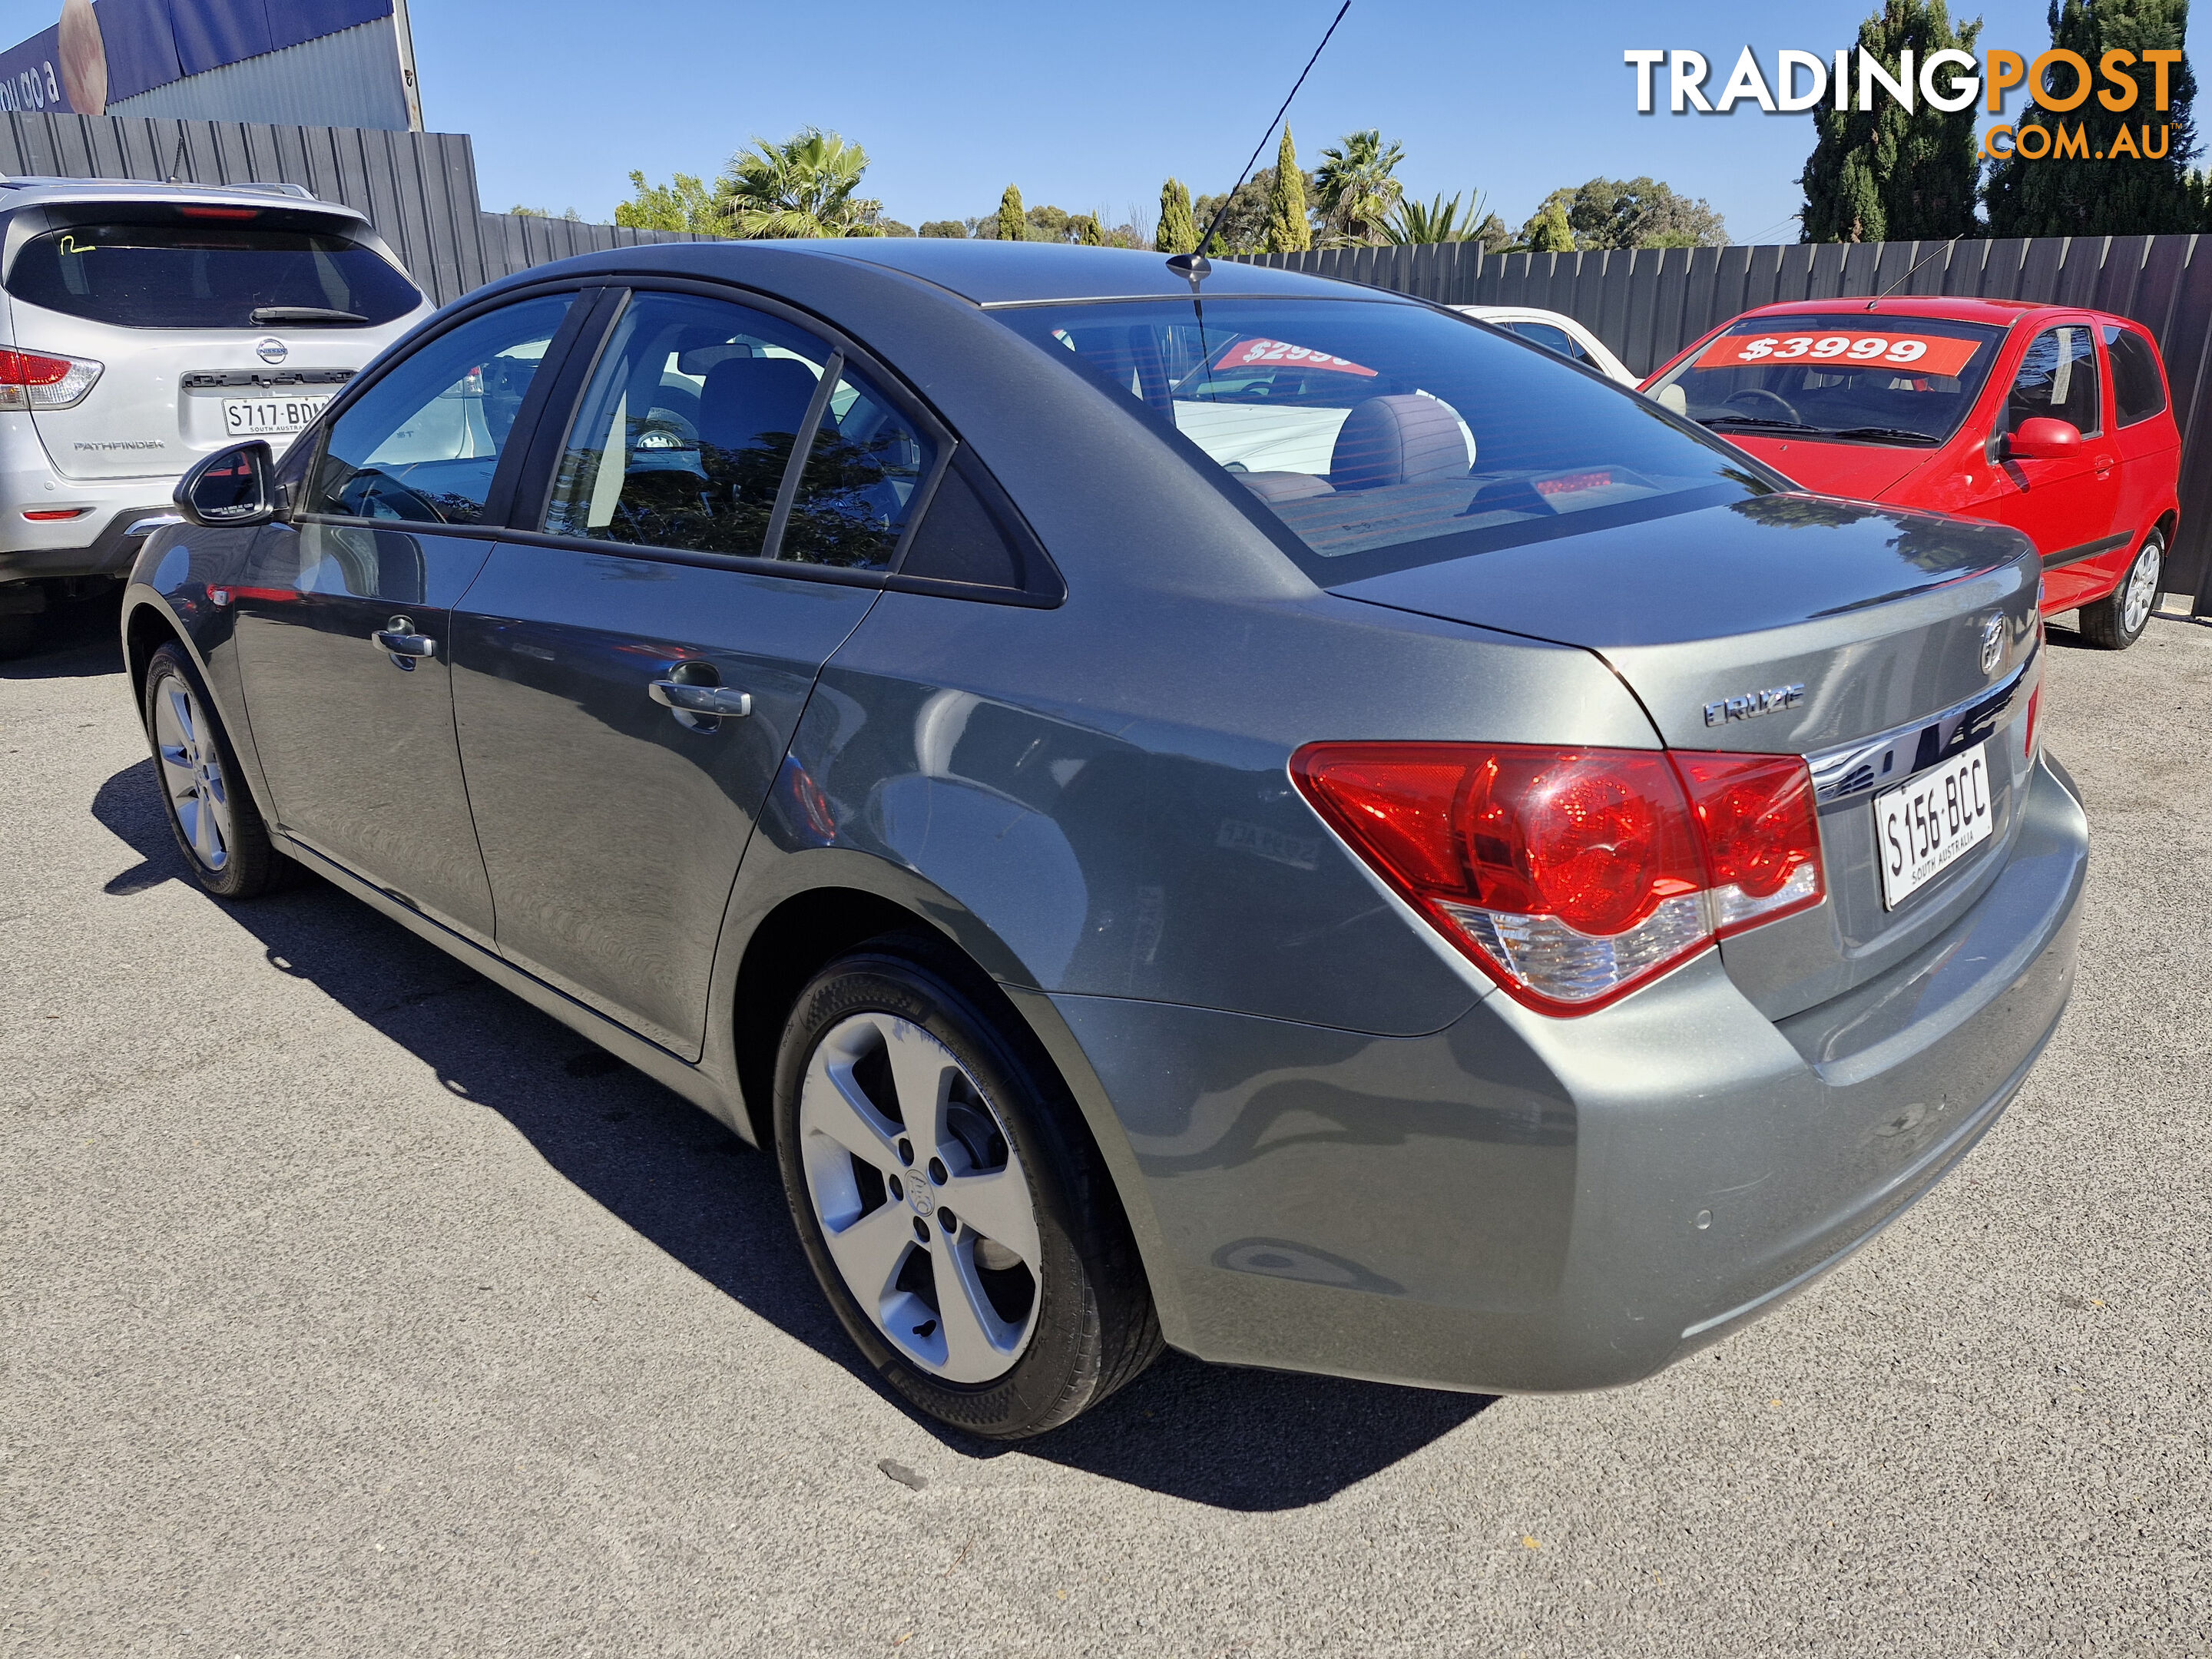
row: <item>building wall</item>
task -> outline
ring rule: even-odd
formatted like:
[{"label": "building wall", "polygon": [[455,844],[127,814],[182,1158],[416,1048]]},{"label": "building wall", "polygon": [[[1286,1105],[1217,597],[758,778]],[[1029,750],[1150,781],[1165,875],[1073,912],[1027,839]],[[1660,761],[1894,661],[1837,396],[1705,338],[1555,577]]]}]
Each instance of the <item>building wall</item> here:
[{"label": "building wall", "polygon": [[106,115],[406,130],[411,123],[398,72],[399,50],[395,18],[386,16],[348,29],[195,74],[108,104]]}]

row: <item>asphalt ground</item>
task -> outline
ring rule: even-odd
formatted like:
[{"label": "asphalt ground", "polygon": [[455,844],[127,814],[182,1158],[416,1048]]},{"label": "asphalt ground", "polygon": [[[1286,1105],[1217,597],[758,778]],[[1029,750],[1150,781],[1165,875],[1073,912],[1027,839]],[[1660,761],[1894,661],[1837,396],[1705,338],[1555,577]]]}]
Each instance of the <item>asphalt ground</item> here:
[{"label": "asphalt ground", "polygon": [[0,1174],[0,1651],[11,1655],[1037,1655],[2203,1654],[2212,1650],[2212,1477],[2206,1461],[2212,1200],[2212,628],[2163,617],[2134,651],[2105,655],[2056,629],[2043,717],[2090,802],[2096,837],[2078,993],[2021,1099],[1959,1172],[1809,1294],[1656,1381],[1597,1396],[1489,1400],[1164,1362],[1078,1425],[1012,1450],[948,1440],[890,1402],[816,1301],[767,1161],[671,1095],[324,884],[228,908],[183,878],[113,648],[95,612],[38,657],[0,665],[0,1103],[7,1115]]}]

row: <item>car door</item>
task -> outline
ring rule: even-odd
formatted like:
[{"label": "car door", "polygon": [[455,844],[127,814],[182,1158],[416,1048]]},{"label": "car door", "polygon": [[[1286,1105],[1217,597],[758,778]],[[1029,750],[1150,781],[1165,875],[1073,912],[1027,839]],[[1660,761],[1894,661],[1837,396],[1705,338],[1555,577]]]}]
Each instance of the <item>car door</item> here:
[{"label": "car door", "polygon": [[714,945],[739,858],[823,665],[868,611],[931,467],[945,447],[925,419],[889,398],[876,375],[790,318],[703,292],[639,290],[623,302],[581,392],[556,394],[574,417],[542,447],[518,495],[516,532],[502,538],[453,617],[455,715],[463,769],[497,915],[497,948],[518,965],[687,1059],[699,1053]]},{"label": "car door", "polygon": [[2012,525],[2033,538],[2045,559],[2047,611],[2065,609],[2078,599],[2086,585],[2081,567],[2118,547],[2122,486],[2116,451],[2105,420],[2103,388],[2094,331],[2088,318],[2080,318],[2040,330],[2029,340],[1996,417],[1992,439],[2010,434],[2027,418],[2045,416],[2068,422],[2082,433],[2085,442],[2066,457],[2009,458],[1996,442],[1997,458],[1981,479],[1982,488],[1965,510],[1972,515]]},{"label": "car door", "polygon": [[2115,322],[2101,326],[2111,388],[2110,404],[2122,482],[2119,528],[2128,531],[2132,541],[2097,561],[2108,585],[2118,581],[2128,568],[2142,534],[2173,501],[2179,435],[2168,413],[2168,397],[2156,349],[2148,335]]},{"label": "car door", "polygon": [[313,447],[287,461],[295,506],[288,520],[265,527],[253,548],[246,580],[234,591],[240,664],[253,734],[280,825],[287,834],[446,926],[489,945],[495,933],[490,888],[475,840],[453,732],[447,623],[452,606],[482,568],[495,544],[482,520],[520,411],[572,304],[570,294],[525,298],[472,318],[415,348],[349,403]]}]

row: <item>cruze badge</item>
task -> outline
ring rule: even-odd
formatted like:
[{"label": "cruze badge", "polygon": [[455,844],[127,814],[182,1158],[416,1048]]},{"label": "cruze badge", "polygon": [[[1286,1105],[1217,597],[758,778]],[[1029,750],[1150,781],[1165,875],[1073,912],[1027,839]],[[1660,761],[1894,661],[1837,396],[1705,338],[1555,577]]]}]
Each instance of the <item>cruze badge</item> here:
[{"label": "cruze badge", "polygon": [[2004,654],[2005,619],[2002,613],[1991,613],[1982,623],[1979,663],[1984,676],[1993,675],[2002,664]]},{"label": "cruze badge", "polygon": [[1719,726],[1729,722],[1755,718],[1779,709],[1801,707],[1807,690],[1802,682],[1731,697],[1704,705],[1704,722],[1709,726]]}]

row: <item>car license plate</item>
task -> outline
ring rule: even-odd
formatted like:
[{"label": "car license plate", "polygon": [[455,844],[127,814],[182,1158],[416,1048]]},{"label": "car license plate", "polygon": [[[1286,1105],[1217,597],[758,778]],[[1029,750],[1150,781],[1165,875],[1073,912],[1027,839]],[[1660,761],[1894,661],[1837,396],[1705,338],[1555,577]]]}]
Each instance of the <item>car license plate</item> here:
[{"label": "car license plate", "polygon": [[1986,741],[1876,797],[1874,805],[1877,854],[1881,867],[1885,908],[1892,908],[1994,833],[1992,793]]},{"label": "car license plate", "polygon": [[297,434],[313,420],[328,399],[326,396],[268,398],[224,398],[223,408],[227,434],[234,437]]}]

